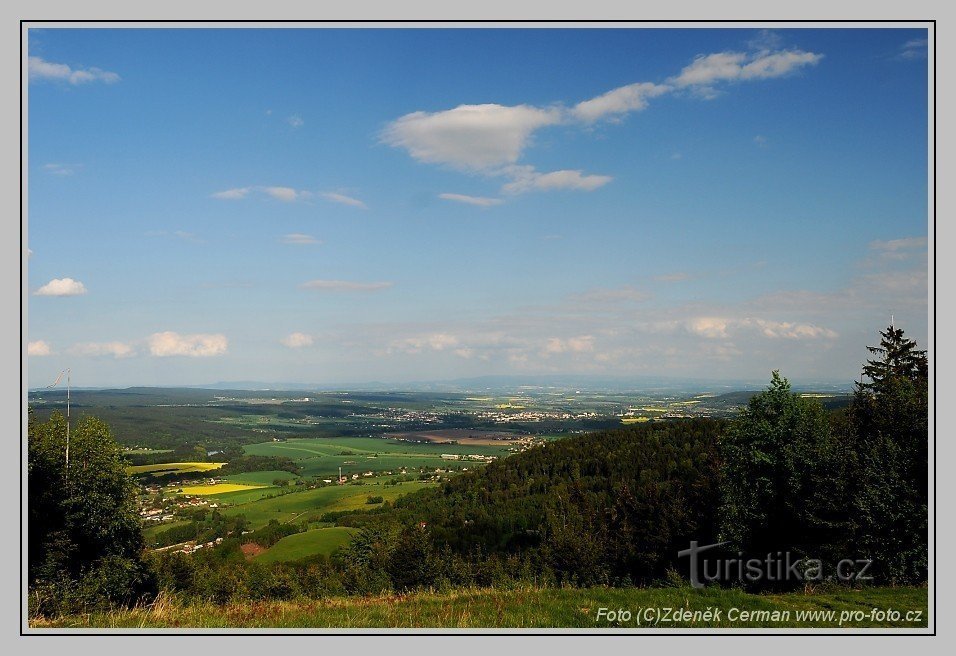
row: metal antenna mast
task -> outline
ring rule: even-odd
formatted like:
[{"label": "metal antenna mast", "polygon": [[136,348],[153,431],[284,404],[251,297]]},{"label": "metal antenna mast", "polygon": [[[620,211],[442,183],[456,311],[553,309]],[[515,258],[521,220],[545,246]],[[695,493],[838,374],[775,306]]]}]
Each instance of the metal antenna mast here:
[{"label": "metal antenna mast", "polygon": [[67,424],[66,429],[66,448],[65,459],[67,472],[68,474],[69,462],[70,434],[70,408],[71,398],[70,394],[71,390],[71,370],[69,367],[68,369],[61,371],[54,383],[46,387],[45,389],[51,389],[56,387],[60,382],[65,372],[67,379],[67,405],[66,420]]}]

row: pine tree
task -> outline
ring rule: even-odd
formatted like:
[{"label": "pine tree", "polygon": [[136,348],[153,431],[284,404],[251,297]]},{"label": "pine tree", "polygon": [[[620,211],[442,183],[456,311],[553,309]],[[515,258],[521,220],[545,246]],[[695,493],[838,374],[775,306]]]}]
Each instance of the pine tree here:
[{"label": "pine tree", "polygon": [[851,506],[856,527],[853,541],[861,556],[874,560],[870,573],[885,581],[904,582],[920,582],[926,580],[928,552],[928,364],[926,351],[919,350],[915,342],[905,337],[903,331],[892,326],[881,332],[881,346],[866,348],[879,358],[866,362],[862,372],[871,382],[860,382],[849,410],[852,461],[849,465],[853,500]]},{"label": "pine tree", "polygon": [[917,349],[916,342],[904,337],[903,330],[890,325],[885,331],[881,331],[881,346],[867,346],[868,351],[880,358],[868,361],[863,367],[863,373],[871,382],[857,382],[859,391],[878,392],[892,379],[907,379],[914,382],[928,378],[928,368],[927,351]]}]

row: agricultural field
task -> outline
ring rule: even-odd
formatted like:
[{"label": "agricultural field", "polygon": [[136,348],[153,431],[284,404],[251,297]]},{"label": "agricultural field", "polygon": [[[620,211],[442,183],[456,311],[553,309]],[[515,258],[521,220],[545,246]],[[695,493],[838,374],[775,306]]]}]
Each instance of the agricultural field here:
[{"label": "agricultural field", "polygon": [[375,473],[392,471],[447,468],[473,467],[479,464],[476,460],[469,464],[469,460],[443,460],[442,454],[465,456],[470,455],[489,456],[500,458],[512,453],[508,441],[495,446],[483,445],[445,444],[409,442],[397,439],[351,437],[334,439],[297,439],[248,445],[243,448],[247,455],[268,456],[284,456],[293,459],[302,469],[302,476],[325,477],[337,477],[340,466],[343,475],[362,474],[370,471]]},{"label": "agricultural field", "polygon": [[219,495],[227,493],[244,492],[267,487],[266,485],[256,485],[229,483],[219,483],[217,484],[189,485],[180,487],[182,494],[188,495],[207,496]]},{"label": "agricultural field", "polygon": [[247,503],[232,505],[221,511],[226,516],[244,515],[253,529],[260,528],[268,524],[270,520],[275,519],[281,523],[291,522],[316,521],[325,513],[344,510],[369,509],[379,506],[367,504],[368,496],[383,497],[383,501],[393,501],[400,496],[436,484],[428,481],[412,481],[386,486],[380,483],[380,479],[374,483],[359,485],[335,485],[308,490],[278,494],[274,496]]},{"label": "agricultural field", "polygon": [[267,470],[269,471],[246,472],[247,473],[234,474],[222,477],[221,481],[244,485],[271,486],[275,480],[279,479],[284,480],[295,480],[297,476],[287,471],[279,470]]},{"label": "agricultural field", "polygon": [[275,545],[254,557],[255,561],[264,563],[287,562],[298,560],[319,554],[328,556],[335,550],[348,544],[352,536],[358,530],[347,527],[329,527],[313,529],[300,533],[287,536],[278,541]]},{"label": "agricultural field", "polygon": [[174,462],[155,464],[130,466],[126,469],[130,475],[148,474],[152,475],[175,474],[212,471],[221,467],[226,463],[222,462]]}]

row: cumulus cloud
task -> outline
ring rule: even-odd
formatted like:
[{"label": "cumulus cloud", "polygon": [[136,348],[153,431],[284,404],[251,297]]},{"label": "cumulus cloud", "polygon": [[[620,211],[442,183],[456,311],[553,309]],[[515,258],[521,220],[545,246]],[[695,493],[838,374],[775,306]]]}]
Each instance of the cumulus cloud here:
[{"label": "cumulus cloud", "polygon": [[691,318],[686,322],[686,326],[689,331],[699,336],[709,339],[729,338],[728,328],[731,323],[726,319],[715,317],[708,317],[704,316]]},{"label": "cumulus cloud", "polygon": [[151,355],[158,357],[183,356],[192,357],[204,357],[217,356],[226,353],[228,346],[228,340],[223,334],[181,334],[169,331],[152,334],[147,341]]},{"label": "cumulus cloud", "polygon": [[581,335],[564,339],[556,337],[549,338],[545,343],[543,350],[545,356],[564,353],[582,353],[594,351],[594,337],[591,335]]},{"label": "cumulus cloud", "polygon": [[40,296],[53,296],[57,297],[83,295],[88,292],[82,282],[69,278],[63,278],[52,280],[35,291],[33,295]]},{"label": "cumulus cloud", "polygon": [[59,81],[66,82],[72,85],[80,85],[97,81],[108,84],[117,83],[121,79],[118,74],[93,67],[89,68],[74,68],[66,64],[54,63],[37,56],[30,56],[28,60],[28,71],[29,79],[35,81]]},{"label": "cumulus cloud", "polygon": [[[439,351],[444,351],[458,346],[460,342],[458,338],[452,335],[445,333],[434,333],[424,335],[414,336],[392,341],[389,346],[388,352],[400,352],[414,354],[420,353],[424,350]],[[457,351],[468,351],[468,349],[454,349]]]},{"label": "cumulus cloud", "polygon": [[330,192],[324,192],[320,195],[327,200],[338,203],[362,209],[368,209],[367,205],[360,200],[340,193]]},{"label": "cumulus cloud", "polygon": [[293,332],[279,341],[288,348],[295,349],[312,346],[314,342],[313,336],[300,332]]},{"label": "cumulus cloud", "polygon": [[838,336],[836,332],[827,328],[810,324],[806,324],[790,322],[783,322],[749,318],[742,321],[741,325],[747,327],[752,326],[757,328],[763,336],[773,339],[817,339],[821,338],[832,339]]},{"label": "cumulus cloud", "polygon": [[369,292],[382,290],[393,286],[393,282],[366,282],[320,279],[303,282],[300,288],[318,291],[341,292]]},{"label": "cumulus cloud", "polygon": [[389,145],[405,149],[415,159],[424,162],[442,164],[469,171],[481,171],[516,163],[528,144],[535,130],[563,121],[561,109],[543,109],[527,105],[507,106],[496,104],[477,105],[461,105],[453,109],[431,113],[422,111],[407,114],[389,124],[382,133],[382,140]]},{"label": "cumulus cloud", "polygon": [[487,207],[501,204],[503,201],[497,198],[479,197],[452,193],[440,193],[439,198],[446,200],[483,207]]},{"label": "cumulus cloud", "polygon": [[286,121],[294,130],[304,125],[304,121],[299,115],[295,114],[288,117]]},{"label": "cumulus cloud", "polygon": [[[416,161],[447,166],[468,173],[510,178],[501,189],[505,194],[566,189],[592,191],[606,185],[612,178],[606,175],[585,174],[577,168],[540,173],[533,166],[519,163],[538,130],[557,125],[588,127],[599,121],[618,121],[628,114],[646,109],[651,100],[681,90],[689,90],[702,97],[714,97],[719,84],[779,77],[818,63],[824,55],[796,49],[776,50],[779,39],[771,33],[763,33],[752,45],[756,49],[750,52],[724,52],[702,55],[665,83],[637,82],[621,86],[569,107],[558,103],[544,108],[523,104],[509,106],[491,103],[462,105],[443,111],[417,111],[402,116],[386,125],[380,136],[383,143],[405,150]],[[440,197],[469,203],[466,196],[448,194]],[[493,199],[476,200],[473,204],[490,203]]]},{"label": "cumulus cloud", "polygon": [[517,194],[532,191],[546,191],[567,189],[569,190],[592,191],[601,187],[612,181],[612,177],[604,175],[585,174],[579,170],[562,170],[543,173],[534,170],[529,167],[522,167],[522,170],[514,170],[514,180],[502,186],[502,191],[511,194]]},{"label": "cumulus cloud", "polygon": [[311,245],[324,243],[321,241],[314,237],[314,236],[302,233],[291,233],[284,235],[281,239],[282,243],[298,245]]},{"label": "cumulus cloud", "polygon": [[111,342],[96,343],[94,342],[76,344],[69,348],[69,353],[76,356],[95,357],[111,356],[117,359],[132,357],[135,353],[134,349],[131,345],[121,342],[115,341]]},{"label": "cumulus cloud", "polygon": [[686,327],[690,332],[708,339],[728,339],[732,337],[731,333],[739,331],[756,331],[763,336],[772,339],[832,339],[838,336],[836,332],[828,328],[806,323],[779,321],[748,317],[736,319],[732,318],[710,317],[703,316],[689,319],[686,323]]},{"label": "cumulus cloud", "polygon": [[624,114],[645,109],[648,105],[648,100],[662,95],[672,90],[672,86],[644,82],[627,85],[614,89],[592,99],[578,103],[571,111],[572,116],[587,123],[591,123],[609,117],[619,117]]},{"label": "cumulus cloud", "polygon": [[53,350],[50,344],[43,340],[37,340],[28,343],[28,347],[27,350],[28,356],[35,357],[41,357],[53,355]]}]

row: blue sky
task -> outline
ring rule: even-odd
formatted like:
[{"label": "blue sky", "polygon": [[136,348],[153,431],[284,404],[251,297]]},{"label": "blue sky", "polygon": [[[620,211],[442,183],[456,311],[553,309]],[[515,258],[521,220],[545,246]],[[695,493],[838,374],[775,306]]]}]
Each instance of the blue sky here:
[{"label": "blue sky", "polygon": [[236,380],[332,383],[424,380],[491,374],[587,373],[729,379],[766,378],[774,367],[795,380],[851,381],[890,315],[922,344],[927,336],[927,69],[925,29],[41,29],[29,33],[29,384],[41,385],[69,365],[76,385],[191,384]]}]

